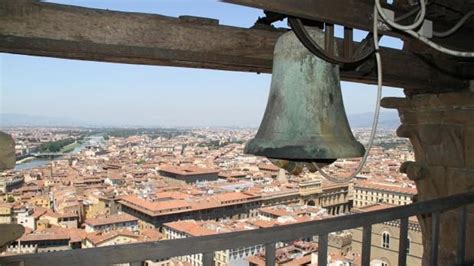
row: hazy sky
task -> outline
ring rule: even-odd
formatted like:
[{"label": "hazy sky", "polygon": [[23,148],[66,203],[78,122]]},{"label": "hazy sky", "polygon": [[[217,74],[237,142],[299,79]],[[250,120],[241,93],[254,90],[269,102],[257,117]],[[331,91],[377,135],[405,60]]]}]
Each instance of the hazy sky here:
[{"label": "hazy sky", "polygon": [[[110,125],[174,126],[258,126],[265,108],[272,75],[223,71],[119,64],[104,63],[4,54],[0,54],[0,113],[13,113],[57,117],[66,117],[88,123]],[[260,10],[242,7],[209,0],[75,0],[56,0],[60,3],[115,10],[154,13],[172,16],[189,15],[217,18],[221,24],[249,27],[263,14]],[[347,113],[364,113],[373,111],[375,98],[375,86],[343,82],[342,87]],[[383,45],[398,48],[402,45],[400,41],[388,38],[382,41]],[[385,88],[384,95],[402,96],[401,89]],[[364,34],[356,34],[355,40],[362,38]]]}]

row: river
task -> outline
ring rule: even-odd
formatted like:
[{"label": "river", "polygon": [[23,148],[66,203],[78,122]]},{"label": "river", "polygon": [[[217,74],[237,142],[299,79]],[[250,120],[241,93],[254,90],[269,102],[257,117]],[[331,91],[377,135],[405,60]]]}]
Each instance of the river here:
[{"label": "river", "polygon": [[[50,161],[60,159],[63,157],[57,157],[52,159],[41,158],[30,160],[16,165],[15,170],[26,170],[44,166],[48,164]],[[86,147],[89,146],[103,145],[105,142],[103,136],[97,135],[98,136],[94,136],[86,137],[84,142],[69,153],[66,154],[76,154]]]}]

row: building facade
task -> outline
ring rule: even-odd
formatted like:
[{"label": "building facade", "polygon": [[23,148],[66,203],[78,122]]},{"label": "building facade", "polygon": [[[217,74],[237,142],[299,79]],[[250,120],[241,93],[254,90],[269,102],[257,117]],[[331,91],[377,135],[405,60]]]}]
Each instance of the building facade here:
[{"label": "building facade", "polygon": [[[400,224],[399,220],[372,225],[371,246],[371,266],[391,266],[398,265],[398,260],[400,236]],[[422,239],[421,228],[416,217],[409,217],[408,237],[407,258],[407,265],[413,266],[422,265],[423,248]],[[361,255],[362,249],[362,228],[356,228],[351,230],[352,234],[352,251]],[[388,205],[380,204],[375,204],[377,205],[368,206],[353,210],[353,213],[366,212],[393,207]]]},{"label": "building facade", "polygon": [[412,203],[413,199],[417,192],[415,187],[402,187],[398,184],[394,185],[387,184],[367,181],[357,181],[354,185],[354,207],[358,208],[361,207],[378,203],[383,203],[395,205],[406,205]]}]

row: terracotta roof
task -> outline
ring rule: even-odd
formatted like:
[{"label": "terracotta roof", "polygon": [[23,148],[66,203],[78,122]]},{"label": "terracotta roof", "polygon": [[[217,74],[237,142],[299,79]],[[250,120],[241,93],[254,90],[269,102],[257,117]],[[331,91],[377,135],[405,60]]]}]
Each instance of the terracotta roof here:
[{"label": "terracotta roof", "polygon": [[13,208],[13,203],[1,202],[0,203],[0,207],[5,208]]},{"label": "terracotta roof", "polygon": [[149,229],[144,229],[140,231],[140,234],[144,237],[146,241],[157,241],[162,239],[163,238],[163,234],[161,233],[156,229],[151,229],[151,228]]},{"label": "terracotta roof", "polygon": [[280,168],[272,164],[266,164],[260,163],[262,164],[258,164],[258,168],[262,170],[275,171],[279,171],[280,169]]},{"label": "terracotta roof", "polygon": [[86,236],[87,241],[88,240],[96,246],[105,241],[110,240],[118,236],[125,236],[136,239],[137,240],[141,237],[137,235],[128,230],[121,230],[119,231],[113,231],[105,233],[90,234]]},{"label": "terracotta roof", "polygon": [[[389,208],[399,207],[398,205],[394,205],[383,203],[376,203],[374,204],[365,206],[351,209],[351,212],[356,213],[362,213],[369,212],[386,209]],[[418,218],[415,216],[411,216],[410,218],[409,216],[409,221],[413,223],[419,223]]]},{"label": "terracotta roof", "polygon": [[397,207],[397,205],[393,205],[382,203],[377,203],[375,204],[369,205],[352,209],[352,211],[357,213],[364,212],[369,212],[386,209],[389,208]]},{"label": "terracotta roof", "polygon": [[241,192],[229,192],[211,196],[191,198],[193,199],[188,201],[181,200],[155,201],[146,200],[132,195],[123,197],[119,202],[131,208],[137,209],[153,216],[169,214],[170,213],[193,211],[215,208],[221,206],[225,206],[232,205],[259,199],[261,197]]},{"label": "terracotta roof", "polygon": [[236,201],[241,201],[255,199],[259,197],[257,196],[248,194],[241,192],[229,192],[227,193],[223,193],[215,195],[215,197],[218,201],[222,203]]},{"label": "terracotta roof", "polygon": [[29,241],[40,241],[61,240],[69,240],[70,238],[71,237],[67,234],[62,232],[35,232],[33,233],[24,235],[20,238],[17,240],[22,242]]},{"label": "terracotta roof", "polygon": [[354,187],[355,188],[359,187],[373,189],[378,189],[378,190],[394,192],[408,194],[413,195],[417,194],[417,189],[413,187],[402,187],[400,183],[389,184],[376,182],[369,180],[359,180],[355,182]]},{"label": "terracotta roof", "polygon": [[155,202],[143,199],[136,196],[131,195],[123,197],[120,201],[122,203],[124,202],[129,203],[140,208],[143,208],[149,211],[154,213],[159,212],[170,211],[180,209],[191,209],[191,205],[187,202],[183,200],[179,200],[159,201]]},{"label": "terracotta roof", "polygon": [[228,178],[234,178],[245,177],[247,174],[244,172],[228,171],[223,171],[218,173],[219,177]]},{"label": "terracotta roof", "polygon": [[53,225],[52,224],[50,228],[45,228],[41,230],[37,230],[36,233],[49,234],[61,234],[68,235],[70,238],[70,242],[80,242],[86,237],[87,233],[83,230],[75,228],[64,228],[57,226]]},{"label": "terracotta roof", "polygon": [[201,226],[203,222],[198,222],[194,220],[185,220],[183,221],[179,221],[167,223],[164,224],[165,226],[177,231],[184,233],[191,236],[199,236],[212,235],[222,233]]},{"label": "terracotta roof", "polygon": [[162,166],[159,171],[167,172],[179,175],[186,176],[198,175],[211,174],[218,174],[219,170],[207,168],[203,168],[195,166]]},{"label": "terracotta roof", "polygon": [[278,225],[278,223],[274,221],[270,221],[262,220],[258,219],[260,220],[256,220],[250,221],[248,222],[260,228],[265,228],[272,227]]},{"label": "terracotta roof", "polygon": [[186,199],[192,196],[192,195],[178,191],[166,191],[162,192],[158,192],[154,195],[158,198],[164,198],[181,199]]},{"label": "terracotta roof", "polygon": [[35,219],[37,219],[46,213],[47,213],[48,209],[39,207],[35,207],[33,215]]},{"label": "terracotta roof", "polygon": [[74,213],[66,212],[60,213],[49,211],[45,213],[44,216],[47,216],[57,218],[65,218],[78,217],[78,215]]},{"label": "terracotta roof", "polygon": [[107,225],[112,224],[130,222],[138,222],[138,218],[135,217],[131,215],[124,213],[120,213],[122,214],[117,214],[106,217],[97,218],[93,219],[87,219],[83,222],[86,224],[93,226]]},{"label": "terracotta roof", "polygon": [[275,216],[279,217],[281,216],[285,216],[291,214],[284,208],[279,208],[268,207],[264,208],[260,208],[258,212],[265,213]]}]

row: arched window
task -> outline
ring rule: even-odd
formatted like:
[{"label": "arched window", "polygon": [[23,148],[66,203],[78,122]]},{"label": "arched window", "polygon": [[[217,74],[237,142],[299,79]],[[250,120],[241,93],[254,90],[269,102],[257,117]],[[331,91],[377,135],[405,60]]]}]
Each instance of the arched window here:
[{"label": "arched window", "polygon": [[385,248],[389,248],[390,246],[390,234],[387,232],[383,232],[382,235],[382,247]]}]

